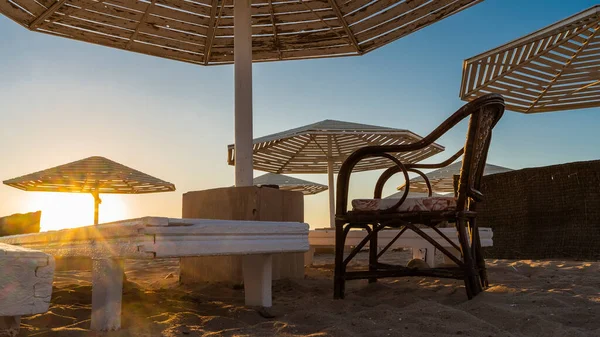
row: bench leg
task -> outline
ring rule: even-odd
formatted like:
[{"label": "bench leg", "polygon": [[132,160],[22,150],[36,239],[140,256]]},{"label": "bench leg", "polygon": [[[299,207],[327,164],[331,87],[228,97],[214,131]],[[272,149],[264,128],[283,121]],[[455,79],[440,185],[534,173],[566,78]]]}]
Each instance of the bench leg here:
[{"label": "bench leg", "polygon": [[436,267],[435,260],[435,254],[436,248],[432,245],[427,245],[423,247],[412,247],[413,257],[411,258],[416,259],[420,259],[425,261],[431,268],[435,268]]},{"label": "bench leg", "polygon": [[315,248],[312,246],[311,246],[308,251],[304,253],[304,265],[307,266],[312,266],[315,252]]},{"label": "bench leg", "polygon": [[123,260],[113,259],[94,259],[92,273],[92,305],[91,330],[98,331],[107,331],[120,329],[121,321],[121,313],[122,295],[124,271],[123,268]]},{"label": "bench leg", "polygon": [[432,268],[434,268],[436,267],[435,258],[435,252],[436,250],[434,246],[432,245],[428,245],[426,248],[426,258],[425,260],[428,265]]},{"label": "bench leg", "polygon": [[0,316],[0,337],[15,337],[18,335],[20,324],[20,316]]},{"label": "bench leg", "polygon": [[245,304],[248,306],[272,307],[272,296],[271,292],[272,280],[272,255],[268,254],[261,254],[259,255],[247,255],[243,257],[243,272],[245,295]]}]

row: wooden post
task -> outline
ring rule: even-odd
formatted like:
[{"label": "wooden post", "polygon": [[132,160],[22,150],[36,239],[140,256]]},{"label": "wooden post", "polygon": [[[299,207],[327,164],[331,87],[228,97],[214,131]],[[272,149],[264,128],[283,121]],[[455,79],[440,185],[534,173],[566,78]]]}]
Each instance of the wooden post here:
[{"label": "wooden post", "polygon": [[104,331],[119,330],[121,323],[121,309],[123,281],[123,261],[119,259],[93,259],[92,282],[92,303],[91,330],[98,331]]},{"label": "wooden post", "polygon": [[[302,193],[255,186],[247,187],[233,187],[183,193],[182,204],[182,218],[233,220],[304,222],[304,201]],[[237,284],[243,283],[242,256],[183,257],[180,260],[180,282],[184,284],[191,284],[199,282],[227,282]],[[304,277],[304,265],[302,261],[303,253],[284,253],[273,255],[273,280],[284,278],[300,279]]]},{"label": "wooden post", "polygon": [[99,221],[99,204],[101,203],[101,199],[100,199],[98,190],[97,189],[92,191],[92,195],[94,198],[94,225],[98,225]]},{"label": "wooden post", "polygon": [[328,183],[329,201],[330,223],[330,227],[333,228],[335,227],[335,193],[334,184],[335,186],[334,179],[334,164],[332,160],[331,159],[328,163]]},{"label": "wooden post", "polygon": [[248,306],[272,307],[272,296],[271,292],[272,280],[272,255],[268,254],[262,254],[260,255],[247,255],[243,257],[243,271],[245,295],[245,304]]},{"label": "wooden post", "polygon": [[234,69],[235,91],[235,186],[252,186],[253,174],[253,136],[252,113],[252,34],[251,11],[251,0],[234,0]]}]

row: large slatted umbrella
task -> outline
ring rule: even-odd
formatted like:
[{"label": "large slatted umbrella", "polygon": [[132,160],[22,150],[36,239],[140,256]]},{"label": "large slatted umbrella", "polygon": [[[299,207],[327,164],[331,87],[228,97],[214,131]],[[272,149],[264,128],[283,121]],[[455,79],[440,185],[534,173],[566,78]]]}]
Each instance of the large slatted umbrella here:
[{"label": "large slatted umbrella", "polygon": [[[443,193],[454,192],[454,176],[459,175],[462,167],[462,160],[446,167],[429,172],[426,175],[430,182],[432,190],[439,193]],[[410,180],[410,192],[422,193],[426,193],[429,191],[425,181],[420,175]],[[484,170],[484,175],[487,175],[512,171],[512,169],[491,164],[486,164]],[[402,190],[405,185],[398,186],[398,190]]]},{"label": "large slatted umbrella", "polygon": [[175,186],[171,183],[164,181],[105,158],[94,156],[34,173],[4,181],[4,184],[26,191],[57,192],[90,193],[94,196],[94,224],[98,224],[98,209],[101,202],[99,193],[122,194],[140,194],[175,191]]},{"label": "large slatted umbrella", "polygon": [[357,55],[362,55],[478,3],[483,0],[284,0],[280,1],[266,0],[0,0],[0,12],[30,30],[135,52],[204,65],[222,64],[234,62],[235,86],[235,143],[237,147],[236,185],[252,186],[252,61],[284,60]]},{"label": "large slatted umbrella", "polygon": [[282,190],[302,192],[305,195],[311,195],[321,193],[329,188],[325,185],[292,177],[284,175],[271,173],[267,173],[253,179],[253,183],[255,186],[268,185],[276,185]]},{"label": "large slatted umbrella", "polygon": [[[362,147],[373,145],[392,145],[415,142],[421,139],[419,135],[407,130],[333,120],[325,120],[316,123],[255,139],[253,143],[254,163],[254,169],[280,174],[284,173],[293,174],[328,174],[330,217],[330,225],[334,227],[334,211],[335,207],[334,190],[334,174],[338,172],[344,160],[352,153]],[[444,150],[443,146],[434,144],[421,150],[407,153],[392,154],[403,163],[412,163],[420,161]],[[355,166],[354,171],[364,171],[388,168],[394,164],[388,158],[372,157],[363,160]],[[235,148],[233,144],[228,146],[228,162],[231,166],[236,164]]]},{"label": "large slatted umbrella", "polygon": [[506,44],[468,59],[464,61],[462,83],[460,93],[462,99],[469,101],[490,92],[499,93],[504,96],[507,109],[524,113],[536,113],[594,107],[600,107],[600,6],[595,6],[570,17]]}]

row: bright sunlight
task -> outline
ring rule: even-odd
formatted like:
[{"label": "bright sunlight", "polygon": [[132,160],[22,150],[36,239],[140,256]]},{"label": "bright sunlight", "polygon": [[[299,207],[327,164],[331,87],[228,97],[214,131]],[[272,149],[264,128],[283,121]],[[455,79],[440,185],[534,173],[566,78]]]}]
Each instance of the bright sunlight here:
[{"label": "bright sunlight", "polygon": [[[93,225],[94,207],[94,200],[91,194],[63,193],[35,192],[28,192],[31,194],[28,204],[28,210],[42,210],[41,221],[41,231],[57,230],[60,229]],[[103,200],[99,208],[99,223],[121,220],[125,218],[126,214],[126,207],[120,195],[110,195],[106,194],[99,197]]]}]

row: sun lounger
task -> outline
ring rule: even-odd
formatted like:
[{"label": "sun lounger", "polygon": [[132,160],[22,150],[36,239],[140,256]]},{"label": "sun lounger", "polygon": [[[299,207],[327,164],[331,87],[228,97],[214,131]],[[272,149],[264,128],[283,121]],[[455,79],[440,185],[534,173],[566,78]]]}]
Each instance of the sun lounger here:
[{"label": "sun lounger", "polygon": [[18,334],[21,316],[42,313],[48,311],[52,292],[52,283],[54,271],[54,261],[53,257],[42,252],[15,246],[0,243],[0,336],[14,336]]},{"label": "sun lounger", "polygon": [[[408,231],[391,244],[390,249],[405,248],[412,248],[413,259],[422,259],[432,268],[436,267],[435,256],[436,249],[433,245],[412,231]],[[309,231],[309,238],[310,250],[305,255],[305,265],[311,265],[313,260],[314,253],[316,248],[325,247],[335,247],[335,229],[317,229]],[[357,246],[364,238],[367,234],[365,230],[354,230],[349,232],[345,243],[347,247]],[[398,234],[399,230],[387,230],[379,232],[378,243],[379,249],[387,246]],[[444,247],[453,251],[458,257],[460,253],[453,248],[448,242],[432,229],[426,228],[422,230]],[[481,243],[482,247],[491,247],[493,244],[493,233],[491,228],[479,228]],[[458,239],[454,228],[439,228],[439,230],[458,244]],[[444,257],[444,263],[454,263],[449,259]]]},{"label": "sun lounger", "polygon": [[123,269],[123,259],[133,259],[174,258],[196,256],[243,255],[243,268],[246,305],[271,307],[271,268],[272,254],[292,252],[304,252],[308,250],[308,225],[303,223],[283,222],[236,221],[189,219],[176,219],[153,217],[142,218],[92,226],[42,233],[4,237],[0,238],[1,242],[35,248],[57,257],[87,257],[93,259],[92,280],[92,309],[91,328],[98,331],[115,330],[120,328]]}]

